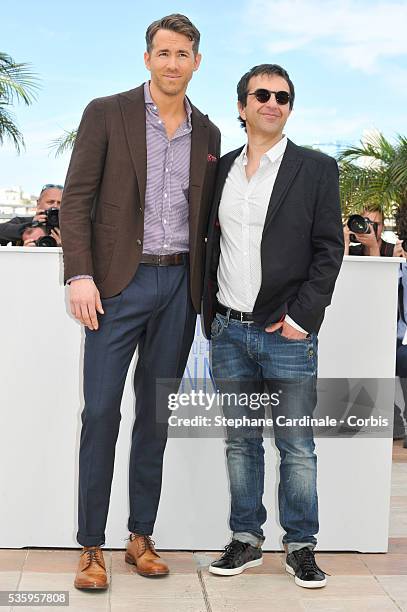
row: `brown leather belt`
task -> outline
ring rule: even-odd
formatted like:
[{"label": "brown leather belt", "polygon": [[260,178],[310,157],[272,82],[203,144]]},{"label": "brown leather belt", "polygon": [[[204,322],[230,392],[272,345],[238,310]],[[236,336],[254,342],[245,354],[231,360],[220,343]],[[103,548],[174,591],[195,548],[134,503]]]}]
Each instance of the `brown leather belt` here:
[{"label": "brown leather belt", "polygon": [[169,255],[142,254],[141,258],[140,263],[149,265],[162,266],[166,266],[181,265],[187,262],[189,253],[177,253]]}]

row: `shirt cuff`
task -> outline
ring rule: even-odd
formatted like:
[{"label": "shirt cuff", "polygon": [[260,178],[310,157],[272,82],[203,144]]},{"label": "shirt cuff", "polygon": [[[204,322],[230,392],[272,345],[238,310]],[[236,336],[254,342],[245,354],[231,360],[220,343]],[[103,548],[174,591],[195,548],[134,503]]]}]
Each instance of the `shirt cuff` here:
[{"label": "shirt cuff", "polygon": [[79,275],[72,277],[67,280],[66,283],[66,284],[70,284],[73,280],[85,279],[89,279],[93,280],[93,277],[89,275]]},{"label": "shirt cuff", "polygon": [[285,321],[291,326],[298,331],[302,332],[303,333],[307,334],[309,333],[300,326],[292,319],[287,315],[285,317]]}]

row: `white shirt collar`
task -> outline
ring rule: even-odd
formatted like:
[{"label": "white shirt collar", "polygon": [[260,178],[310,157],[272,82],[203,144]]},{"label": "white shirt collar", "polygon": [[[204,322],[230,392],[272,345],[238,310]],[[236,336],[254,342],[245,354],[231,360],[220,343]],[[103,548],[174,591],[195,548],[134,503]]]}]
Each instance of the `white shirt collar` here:
[{"label": "white shirt collar", "polygon": [[[265,153],[262,157],[266,156],[272,164],[277,161],[284,154],[287,144],[288,139],[286,135],[283,135],[282,139],[274,145],[267,151]],[[248,145],[246,143],[239,157],[240,160],[243,165],[246,166],[248,162],[247,153],[247,149]]]}]

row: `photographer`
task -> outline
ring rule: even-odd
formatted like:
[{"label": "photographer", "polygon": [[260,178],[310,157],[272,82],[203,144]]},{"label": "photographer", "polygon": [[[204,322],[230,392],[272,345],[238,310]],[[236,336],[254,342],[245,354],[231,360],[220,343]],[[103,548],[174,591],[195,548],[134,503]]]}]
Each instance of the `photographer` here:
[{"label": "photographer", "polygon": [[16,217],[5,223],[0,223],[0,243],[5,244],[10,242],[13,244],[25,244],[22,238],[24,230],[30,227],[43,226],[47,232],[56,240],[56,246],[61,246],[58,214],[62,197],[62,185],[47,184],[42,187],[37,203],[36,213],[34,217]]},{"label": "photographer", "polygon": [[[396,245],[385,241],[382,237],[382,233],[384,228],[384,215],[382,210],[377,206],[372,205],[367,207],[359,216],[351,215],[348,220],[344,225],[345,255],[372,256],[382,256],[386,257],[399,256],[403,256],[401,246],[398,242]],[[357,231],[358,228],[364,231]],[[355,242],[359,244],[350,244]],[[352,229],[348,226],[352,225]]]},{"label": "photographer", "polygon": [[57,235],[55,230],[51,230],[50,235],[47,230],[44,226],[30,226],[24,229],[19,246],[30,247],[53,247],[58,246],[56,237]]}]

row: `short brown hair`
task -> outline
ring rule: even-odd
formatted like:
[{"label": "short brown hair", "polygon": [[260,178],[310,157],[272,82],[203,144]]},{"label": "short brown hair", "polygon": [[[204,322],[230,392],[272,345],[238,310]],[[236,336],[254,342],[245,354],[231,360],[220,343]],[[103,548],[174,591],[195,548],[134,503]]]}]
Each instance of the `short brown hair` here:
[{"label": "short brown hair", "polygon": [[385,218],[385,214],[383,209],[381,205],[379,204],[372,203],[370,204],[365,204],[363,208],[362,212],[369,213],[376,213],[376,212],[380,213],[382,219],[382,223],[384,224]]},{"label": "short brown hair", "polygon": [[186,16],[181,14],[171,14],[151,23],[147,29],[145,39],[146,37],[146,44],[147,52],[150,53],[152,48],[152,42],[155,35],[159,29],[169,30],[184,35],[193,42],[193,52],[195,56],[198,52],[200,39],[200,33],[198,30]]}]

